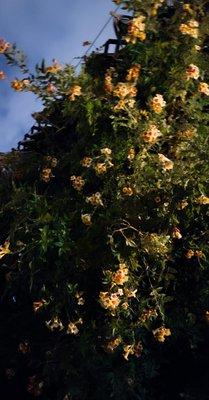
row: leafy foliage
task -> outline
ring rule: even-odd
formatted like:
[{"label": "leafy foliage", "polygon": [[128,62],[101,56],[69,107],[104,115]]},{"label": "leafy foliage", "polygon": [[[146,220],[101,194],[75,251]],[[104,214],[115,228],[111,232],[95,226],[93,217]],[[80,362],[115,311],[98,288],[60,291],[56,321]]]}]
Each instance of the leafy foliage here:
[{"label": "leafy foliage", "polygon": [[[36,74],[11,84],[16,91],[31,90],[44,101],[43,111],[34,115],[39,127],[38,133],[31,139],[30,152],[14,151],[5,157],[1,181],[1,285],[1,375],[8,393],[15,388],[22,398],[61,399],[116,399],[164,400],[171,399],[208,399],[208,362],[209,282],[208,261],[209,245],[208,215],[209,193],[207,156],[209,151],[208,98],[208,54],[205,49],[208,30],[208,17],[205,1],[195,1],[191,4],[178,2],[172,16],[164,2],[132,0],[120,3],[135,13],[126,39],[128,44],[121,52],[124,63],[119,62],[104,71],[93,71],[95,55],[77,77],[71,66],[62,67],[55,60],[52,66],[46,67],[43,61],[36,69]],[[9,46],[3,52],[9,62],[17,63],[15,47]]]}]

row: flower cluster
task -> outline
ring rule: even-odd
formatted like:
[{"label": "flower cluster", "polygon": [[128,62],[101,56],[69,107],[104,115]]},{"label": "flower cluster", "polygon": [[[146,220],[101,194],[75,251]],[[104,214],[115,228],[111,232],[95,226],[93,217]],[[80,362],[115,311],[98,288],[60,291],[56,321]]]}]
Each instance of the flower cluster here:
[{"label": "flower cluster", "polygon": [[42,180],[47,183],[50,181],[53,176],[51,168],[43,168],[43,170],[41,172],[40,176],[41,180]]},{"label": "flower cluster", "polygon": [[159,9],[162,5],[164,1],[165,0],[157,0],[159,1],[155,1],[152,5],[151,10],[151,16],[155,16],[157,15],[158,7]]},{"label": "flower cluster", "polygon": [[79,333],[79,330],[77,325],[82,324],[83,324],[83,322],[82,318],[79,318],[79,320],[75,322],[69,322],[67,329],[67,334],[71,334],[76,335]]},{"label": "flower cluster", "polygon": [[200,82],[198,86],[198,90],[201,94],[205,94],[205,95],[209,96],[209,85],[205,82]]},{"label": "flower cluster", "polygon": [[137,81],[140,73],[141,67],[141,65],[139,64],[134,64],[128,71],[126,78],[126,81],[129,82],[133,82]]},{"label": "flower cluster", "polygon": [[140,342],[130,345],[125,345],[123,348],[124,352],[123,353],[124,358],[128,361],[129,354],[130,355],[135,355],[136,357],[140,357],[143,349],[142,343]]},{"label": "flower cluster", "polygon": [[195,250],[195,251],[191,249],[188,249],[185,255],[185,257],[188,259],[192,259],[190,258],[195,257],[202,258],[203,256],[203,252],[200,250]]},{"label": "flower cluster", "polygon": [[113,92],[114,96],[121,98],[119,99],[123,99],[128,96],[131,97],[131,98],[136,96],[137,92],[137,90],[135,86],[129,83],[127,83],[119,82],[114,89],[115,90]]},{"label": "flower cluster", "polygon": [[56,157],[50,156],[46,156],[46,162],[51,166],[49,167],[55,168],[57,165],[58,161]]},{"label": "flower cluster", "polygon": [[154,309],[146,309],[148,310],[144,310],[139,319],[139,323],[142,324],[146,323],[148,321],[153,318],[157,318],[158,315],[156,310]]},{"label": "flower cluster", "polygon": [[46,302],[44,299],[42,299],[38,301],[34,301],[33,304],[33,308],[34,312],[36,312],[41,308],[43,307]]},{"label": "flower cluster", "polygon": [[4,257],[6,254],[10,254],[11,252],[10,248],[9,250],[10,243],[11,242],[7,241],[2,245],[0,247],[0,259]]},{"label": "flower cluster", "polygon": [[120,263],[119,266],[118,270],[112,274],[112,282],[113,282],[118,285],[122,285],[126,282],[127,282],[129,278],[128,274],[129,272],[127,267],[125,263]]},{"label": "flower cluster", "polygon": [[92,158],[87,156],[86,156],[81,160],[81,164],[84,168],[85,167],[89,168],[90,167],[92,162]]},{"label": "flower cluster", "polygon": [[81,306],[85,304],[85,300],[83,296],[84,293],[82,292],[76,292],[75,295],[75,299],[76,297],[77,304]]},{"label": "flower cluster", "polygon": [[166,337],[170,336],[171,334],[171,332],[169,328],[165,328],[163,325],[162,327],[160,327],[153,331],[153,334],[155,338],[158,342],[164,342]]},{"label": "flower cluster", "polygon": [[45,70],[46,73],[55,74],[61,70],[62,70],[62,67],[55,59],[52,65],[47,67]]},{"label": "flower cluster", "polygon": [[51,83],[48,83],[46,87],[46,93],[50,95],[50,94],[54,94],[57,90],[56,86]]},{"label": "flower cluster", "polygon": [[102,206],[104,205],[102,199],[101,194],[99,192],[95,192],[97,193],[93,194],[90,196],[86,198],[86,202],[92,204],[94,206]]},{"label": "flower cluster", "polygon": [[114,87],[112,81],[112,70],[111,68],[105,73],[104,82],[104,88],[105,92],[110,93],[112,93]]},{"label": "flower cluster", "polygon": [[150,144],[154,144],[161,135],[162,137],[162,134],[159,129],[158,129],[156,125],[152,124],[151,124],[145,132],[143,132],[142,137],[145,142]]},{"label": "flower cluster", "polygon": [[87,214],[82,214],[81,217],[81,219],[84,225],[89,226],[93,225],[92,224],[91,215],[86,213]]},{"label": "flower cluster", "polygon": [[129,43],[135,44],[137,40],[143,41],[146,39],[145,26],[144,20],[145,22],[145,17],[141,15],[139,15],[139,16],[130,21],[128,27],[128,33],[126,37],[125,38],[126,42]]},{"label": "flower cluster", "polygon": [[111,353],[114,352],[114,351],[120,344],[122,340],[120,337],[116,337],[116,338],[110,340],[106,343],[105,348],[106,351]]},{"label": "flower cluster", "polygon": [[85,183],[85,180],[80,176],[76,176],[74,175],[70,177],[71,183],[72,181],[72,185],[77,191],[81,191],[82,190]]},{"label": "flower cluster", "polygon": [[182,237],[182,235],[179,228],[175,227],[174,229],[173,227],[172,234],[172,238],[175,239],[181,239]]},{"label": "flower cluster", "polygon": [[23,79],[22,81],[18,80],[13,80],[11,83],[11,87],[16,91],[22,91],[24,90],[29,86],[30,82],[28,79]]},{"label": "flower cluster", "polygon": [[132,196],[134,194],[134,190],[129,186],[126,186],[122,188],[122,193],[126,196]]},{"label": "flower cluster", "polygon": [[179,28],[179,30],[182,34],[191,36],[193,38],[197,39],[199,34],[199,28],[198,30],[199,24],[197,20],[191,19],[186,23],[182,23]]},{"label": "flower cluster", "polygon": [[5,53],[10,46],[11,46],[10,43],[6,42],[4,39],[0,38],[0,54],[3,53]]},{"label": "flower cluster", "polygon": [[188,206],[189,203],[188,202],[186,199],[182,199],[184,200],[179,201],[177,205],[177,209],[179,210],[183,210],[184,208]]},{"label": "flower cluster", "polygon": [[100,299],[100,303],[102,306],[102,307],[111,311],[112,315],[115,315],[115,312],[119,305],[121,301],[121,300],[118,293],[100,292],[99,299]]},{"label": "flower cluster", "polygon": [[161,94],[157,94],[151,99],[150,104],[150,106],[153,111],[157,113],[161,113],[163,109],[166,105],[166,102],[164,100],[162,95]]},{"label": "flower cluster", "polygon": [[161,164],[163,169],[166,170],[172,170],[174,165],[174,163],[168,158],[163,155],[164,154],[159,153],[158,155],[159,161]]},{"label": "flower cluster", "polygon": [[192,14],[193,12],[193,11],[190,4],[189,3],[185,3],[183,6],[183,11],[188,12],[186,13]]},{"label": "flower cluster", "polygon": [[129,161],[131,161],[135,158],[136,154],[135,149],[134,148],[130,148],[128,151],[128,156],[127,157]]},{"label": "flower cluster", "polygon": [[64,327],[61,321],[58,317],[53,317],[55,318],[50,319],[52,320],[46,321],[46,326],[52,331],[57,329],[58,330],[63,330],[64,328]]},{"label": "flower cluster", "polygon": [[81,96],[82,93],[81,90],[82,89],[81,86],[77,85],[75,85],[70,89],[69,94],[69,99],[70,101],[74,101],[77,99],[75,98]]},{"label": "flower cluster", "polygon": [[196,199],[196,203],[202,205],[208,205],[209,203],[209,197],[205,196],[206,195],[202,195],[200,196]]},{"label": "flower cluster", "polygon": [[1,70],[0,73],[0,80],[4,80],[6,77],[5,73],[3,73],[5,72]]},{"label": "flower cluster", "polygon": [[197,80],[199,78],[200,74],[199,68],[195,65],[194,64],[190,64],[187,68],[186,71],[186,75],[187,79],[193,79]]}]

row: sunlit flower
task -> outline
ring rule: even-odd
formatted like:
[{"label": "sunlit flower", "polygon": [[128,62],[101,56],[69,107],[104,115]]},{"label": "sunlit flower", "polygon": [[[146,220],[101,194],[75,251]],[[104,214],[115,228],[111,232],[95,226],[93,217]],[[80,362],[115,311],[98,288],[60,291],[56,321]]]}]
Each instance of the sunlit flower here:
[{"label": "sunlit flower", "polygon": [[198,258],[202,258],[204,255],[202,251],[200,250],[195,250],[194,255],[194,256]]},{"label": "sunlit flower", "polygon": [[100,150],[102,155],[103,155],[107,158],[109,158],[111,156],[112,152],[112,150],[110,148],[106,147],[107,148],[103,148]]},{"label": "sunlit flower", "polygon": [[46,182],[46,183],[50,181],[50,180],[53,176],[51,168],[43,168],[43,169],[40,175],[41,179]]},{"label": "sunlit flower", "polygon": [[145,17],[141,15],[137,16],[139,17],[134,18],[129,22],[128,27],[128,32],[126,37],[125,35],[125,39],[127,43],[130,43],[135,44],[137,40],[143,41],[146,39],[145,26],[145,22],[144,24],[145,18]]},{"label": "sunlit flower", "polygon": [[10,243],[9,241],[5,241],[5,243],[4,244],[0,246],[0,259],[4,257],[6,254],[10,254],[11,252],[10,248],[9,250]]},{"label": "sunlit flower", "polygon": [[67,333],[69,334],[73,334],[75,335],[79,333],[79,330],[76,324],[72,322],[71,321],[68,325],[67,329]]},{"label": "sunlit flower", "polygon": [[114,352],[115,349],[119,346],[121,342],[121,338],[119,337],[114,338],[116,339],[112,339],[107,342],[105,346],[105,350],[109,352]]},{"label": "sunlit flower", "polygon": [[91,226],[92,225],[91,216],[90,214],[82,214],[81,217],[81,219],[84,225],[89,226]]},{"label": "sunlit flower", "polygon": [[162,154],[159,153],[158,156],[159,160],[162,165],[162,168],[165,170],[172,170],[173,168],[174,163],[169,159]]},{"label": "sunlit flower", "polygon": [[157,113],[161,113],[163,109],[166,105],[166,102],[164,100],[162,95],[161,94],[157,94],[151,99],[150,104],[150,106],[153,111]]},{"label": "sunlit flower", "polygon": [[153,334],[156,340],[160,342],[164,342],[166,337],[170,336],[171,334],[171,332],[169,328],[166,328],[162,326],[163,327],[160,327],[153,331]]},{"label": "sunlit flower", "polygon": [[127,82],[128,83],[119,82],[116,86],[113,92],[114,96],[116,96],[120,98],[120,99],[124,99],[126,96],[135,97],[137,93],[137,90],[135,86],[134,85]]},{"label": "sunlit flower", "polygon": [[191,259],[194,255],[194,251],[192,249],[188,249],[186,252],[185,256],[187,259]]},{"label": "sunlit flower", "polygon": [[191,36],[192,37],[196,39],[198,38],[199,31],[198,26],[199,28],[199,24],[198,21],[191,19],[186,23],[182,23],[179,28],[179,30],[182,34]]},{"label": "sunlit flower", "polygon": [[114,110],[116,111],[123,110],[126,108],[126,103],[125,99],[120,99],[122,100],[119,100],[117,104],[114,106]]},{"label": "sunlit flower", "polygon": [[54,64],[46,68],[45,72],[46,70],[46,74],[47,73],[55,74],[61,70],[62,68],[61,64],[60,64],[56,61],[55,61],[52,63]]},{"label": "sunlit flower", "polygon": [[100,298],[100,303],[105,309],[109,309],[110,311],[114,313],[119,305],[121,301],[117,293],[101,292],[100,291],[99,300]]},{"label": "sunlit flower", "polygon": [[81,161],[82,166],[85,167],[89,168],[90,167],[92,162],[92,158],[90,157],[86,157],[88,156],[84,157]]},{"label": "sunlit flower", "polygon": [[201,205],[205,205],[209,204],[209,197],[205,196],[206,195],[202,195],[200,196],[196,199],[196,203],[197,203]]},{"label": "sunlit flower", "polygon": [[81,176],[76,176],[74,175],[70,177],[71,183],[72,181],[72,185],[77,191],[81,191],[82,190],[84,185],[85,185],[85,181],[84,180]]},{"label": "sunlit flower", "polygon": [[16,91],[22,91],[24,87],[23,82],[18,80],[13,80],[11,83],[11,87]]},{"label": "sunlit flower", "polygon": [[126,77],[126,81],[128,81],[128,82],[137,80],[139,76],[141,68],[141,65],[139,64],[134,64],[128,71],[128,73]]},{"label": "sunlit flower", "polygon": [[127,310],[129,307],[129,303],[126,301],[121,304],[121,308],[124,310]]},{"label": "sunlit flower", "polygon": [[63,330],[64,327],[61,321],[58,317],[53,317],[55,318],[50,319],[52,320],[46,321],[46,326],[52,331],[56,329],[59,330]]},{"label": "sunlit flower", "polygon": [[139,341],[140,342],[130,345],[125,345],[123,348],[124,352],[123,354],[124,358],[128,361],[129,356],[131,355],[135,355],[136,357],[140,357],[143,349],[142,343]]},{"label": "sunlit flower", "polygon": [[6,77],[5,73],[3,73],[5,72],[1,70],[0,73],[0,80],[4,80]]},{"label": "sunlit flower", "polygon": [[80,305],[84,305],[85,303],[85,299],[83,297],[83,292],[77,292],[75,295],[76,300],[77,298],[77,304]]},{"label": "sunlit flower", "polygon": [[52,83],[49,83],[46,88],[46,92],[49,94],[51,94],[55,93],[57,89],[56,88]]},{"label": "sunlit flower", "polygon": [[201,50],[201,46],[197,45],[194,46],[194,47],[196,51],[200,51]]},{"label": "sunlit flower", "polygon": [[94,168],[97,174],[99,174],[99,175],[104,173],[107,172],[107,165],[104,163],[97,163]]},{"label": "sunlit flower", "polygon": [[181,200],[177,205],[177,209],[179,210],[182,210],[186,207],[188,206],[188,201],[185,199]]},{"label": "sunlit flower", "polygon": [[133,344],[131,345],[125,345],[123,348],[124,352],[123,354],[124,358],[128,361],[129,356],[134,354],[134,346]]},{"label": "sunlit flower", "polygon": [[10,43],[6,42],[4,39],[0,38],[0,53],[5,53],[7,49],[11,46]]},{"label": "sunlit flower", "polygon": [[198,86],[198,90],[199,92],[208,96],[209,96],[209,86],[208,84],[204,82],[200,82]]},{"label": "sunlit flower", "polygon": [[191,64],[187,67],[186,72],[187,79],[193,79],[197,80],[199,77],[200,73],[199,69],[196,65],[192,64]]},{"label": "sunlit flower", "polygon": [[96,193],[86,198],[86,202],[92,204],[94,206],[102,206],[104,205],[102,200],[101,195],[99,192],[96,192]]},{"label": "sunlit flower", "polygon": [[82,95],[81,89],[82,90],[81,86],[77,85],[75,85],[70,89],[69,94],[69,100],[71,101],[75,101],[76,97],[78,97]]},{"label": "sunlit flower", "polygon": [[179,228],[175,227],[174,229],[173,227],[172,234],[172,238],[177,239],[181,239],[182,237],[182,235]]},{"label": "sunlit flower", "polygon": [[48,156],[47,159],[50,163],[51,167],[55,168],[57,165],[58,161],[56,157],[54,157]]},{"label": "sunlit flower", "polygon": [[125,288],[124,291],[125,296],[128,298],[136,298],[137,289],[131,289]]},{"label": "sunlit flower", "polygon": [[108,70],[105,75],[104,80],[104,90],[108,93],[112,93],[114,86],[113,88],[112,77],[111,71]]},{"label": "sunlit flower", "polygon": [[144,310],[139,319],[139,323],[142,324],[143,324],[150,320],[150,319],[157,318],[158,315],[156,310],[152,308],[153,309],[150,309]]},{"label": "sunlit flower", "polygon": [[135,154],[135,149],[134,148],[130,148],[128,151],[128,156],[127,157],[129,161],[131,161],[135,158],[136,152]]},{"label": "sunlit flower", "polygon": [[193,11],[191,7],[191,4],[187,3],[186,2],[183,6],[183,9],[184,11],[189,13],[189,14],[193,13]]},{"label": "sunlit flower", "polygon": [[118,285],[122,285],[126,282],[127,282],[129,278],[128,274],[129,272],[127,267],[126,264],[121,263],[119,266],[118,270],[114,273],[113,273],[112,277],[112,281]]},{"label": "sunlit flower", "polygon": [[150,144],[154,144],[161,135],[162,137],[162,134],[159,129],[158,129],[156,125],[152,124],[151,124],[145,132],[143,132],[142,137],[145,142]]},{"label": "sunlit flower", "polygon": [[125,186],[125,187],[122,188],[122,193],[127,196],[132,196],[134,192],[132,188],[130,187]]},{"label": "sunlit flower", "polygon": [[33,303],[33,307],[35,313],[36,312],[41,308],[43,307],[43,306],[46,302],[46,301],[42,299],[38,301],[34,301]]}]

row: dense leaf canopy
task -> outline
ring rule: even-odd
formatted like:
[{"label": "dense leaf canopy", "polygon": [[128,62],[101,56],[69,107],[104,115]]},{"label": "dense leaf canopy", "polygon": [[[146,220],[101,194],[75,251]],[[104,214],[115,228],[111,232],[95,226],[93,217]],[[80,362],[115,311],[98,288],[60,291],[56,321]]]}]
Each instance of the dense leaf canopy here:
[{"label": "dense leaf canopy", "polygon": [[25,77],[21,80],[15,79],[11,85],[15,91],[31,91],[43,101],[43,111],[34,114],[35,124],[31,135],[27,135],[19,150],[14,150],[1,158],[1,198],[0,221],[1,230],[0,267],[1,300],[0,307],[0,358],[1,390],[6,392],[4,399],[14,398],[29,399],[36,397],[45,400],[120,400],[147,400],[208,399],[209,358],[209,230],[208,226],[209,206],[209,116],[209,81],[207,36],[209,32],[207,5],[204,0],[195,0],[190,3],[178,2],[172,11],[163,1],[117,0],[124,8],[135,12],[125,36],[126,44],[116,55],[91,54],[78,75],[70,65],[62,66],[55,62],[47,67],[44,62],[36,67],[36,74],[29,73],[23,55],[13,46],[1,40],[0,51],[10,64],[19,65]]}]

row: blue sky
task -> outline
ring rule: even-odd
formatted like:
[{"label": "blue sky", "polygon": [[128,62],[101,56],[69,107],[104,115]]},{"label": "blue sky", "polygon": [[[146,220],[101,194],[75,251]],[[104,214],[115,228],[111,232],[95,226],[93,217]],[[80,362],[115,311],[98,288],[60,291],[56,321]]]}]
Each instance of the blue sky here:
[{"label": "blue sky", "polygon": [[[82,45],[84,40],[93,41],[101,28],[105,24],[109,17],[109,12],[115,9],[115,4],[110,0],[9,0],[0,0],[0,36],[9,42],[16,43],[18,48],[22,49],[28,57],[28,63],[31,68],[43,58],[51,65],[53,57],[62,63],[67,63],[71,62],[76,64],[78,60],[72,61],[73,58],[81,55],[87,50]],[[0,151],[9,151],[12,147],[16,147],[18,142],[30,128],[34,122],[31,116],[32,112],[37,111],[41,109],[41,105],[33,94],[15,92],[11,90],[9,80],[14,79],[18,72],[13,68],[8,68],[4,61],[4,57],[0,55],[0,69],[5,71],[9,79],[0,82]],[[99,47],[110,37],[114,36],[111,22],[94,46]]]}]

